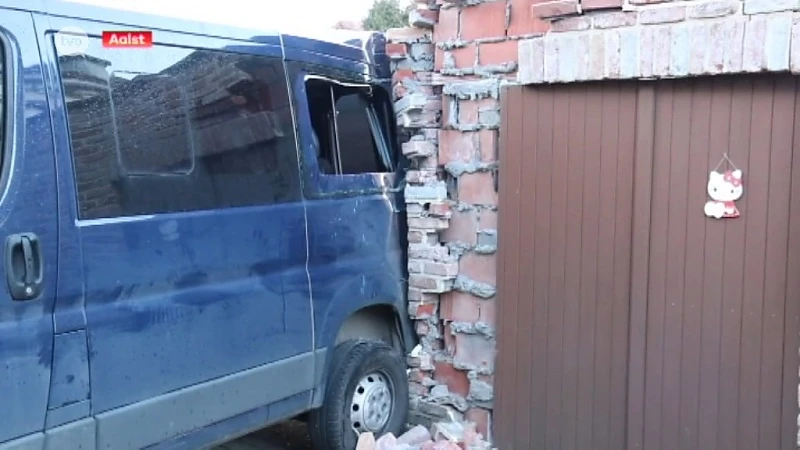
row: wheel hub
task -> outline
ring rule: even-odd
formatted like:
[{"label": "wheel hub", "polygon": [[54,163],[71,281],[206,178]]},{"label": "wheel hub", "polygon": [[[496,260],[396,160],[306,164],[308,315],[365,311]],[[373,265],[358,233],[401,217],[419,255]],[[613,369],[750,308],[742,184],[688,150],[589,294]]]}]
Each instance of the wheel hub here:
[{"label": "wheel hub", "polygon": [[387,423],[391,414],[394,402],[392,389],[388,377],[378,372],[374,372],[365,376],[357,383],[350,409],[351,422],[356,433],[371,432],[379,432]]}]

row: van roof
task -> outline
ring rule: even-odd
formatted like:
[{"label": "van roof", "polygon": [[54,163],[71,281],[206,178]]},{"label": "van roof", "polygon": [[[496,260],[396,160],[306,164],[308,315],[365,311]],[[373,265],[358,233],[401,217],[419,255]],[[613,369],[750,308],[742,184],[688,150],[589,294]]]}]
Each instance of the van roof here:
[{"label": "van roof", "polygon": [[[381,33],[368,31],[324,30],[312,33],[282,33],[278,30],[245,28],[203,21],[181,19],[149,13],[136,12],[64,0],[4,0],[1,8],[14,9],[45,14],[51,16],[73,19],[104,22],[117,25],[151,30],[173,31],[254,43],[279,45],[282,39],[286,47],[318,53],[369,64],[375,63],[371,55],[384,53],[384,39]],[[156,42],[158,33],[154,33]]]}]

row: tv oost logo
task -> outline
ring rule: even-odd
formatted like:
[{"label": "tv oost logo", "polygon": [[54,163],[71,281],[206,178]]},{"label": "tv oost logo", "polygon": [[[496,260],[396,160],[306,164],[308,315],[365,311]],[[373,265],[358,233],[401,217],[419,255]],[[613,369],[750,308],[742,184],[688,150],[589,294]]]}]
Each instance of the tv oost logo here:
[{"label": "tv oost logo", "polygon": [[64,27],[57,32],[55,36],[55,43],[58,53],[62,55],[80,55],[85,54],[89,46],[89,38],[85,31],[77,27]]}]

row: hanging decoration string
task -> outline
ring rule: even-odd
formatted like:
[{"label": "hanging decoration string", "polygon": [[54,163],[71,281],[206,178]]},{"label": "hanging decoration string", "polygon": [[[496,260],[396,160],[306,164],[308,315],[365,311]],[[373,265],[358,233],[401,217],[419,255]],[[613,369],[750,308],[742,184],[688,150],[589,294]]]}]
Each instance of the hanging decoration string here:
[{"label": "hanging decoration string", "polygon": [[739,170],[733,162],[728,156],[727,153],[723,153],[723,156],[717,165],[714,169],[714,171],[717,171],[722,164],[727,161],[728,164],[735,170]]}]

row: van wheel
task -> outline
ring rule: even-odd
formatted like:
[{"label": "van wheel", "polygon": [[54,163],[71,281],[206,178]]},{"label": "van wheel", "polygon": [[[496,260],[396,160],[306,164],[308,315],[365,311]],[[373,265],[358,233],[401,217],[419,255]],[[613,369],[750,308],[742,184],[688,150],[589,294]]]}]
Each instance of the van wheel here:
[{"label": "van wheel", "polygon": [[390,432],[398,435],[404,431],[409,409],[409,395],[406,365],[400,353],[383,342],[350,340],[336,346],[327,379],[327,385],[323,405],[309,414],[309,427],[314,448],[320,450],[354,450],[360,433],[371,432],[377,437]]}]

